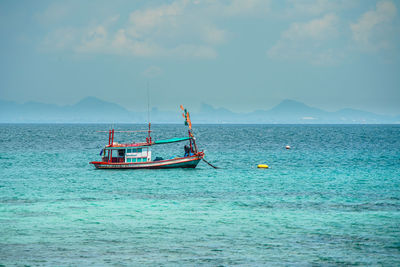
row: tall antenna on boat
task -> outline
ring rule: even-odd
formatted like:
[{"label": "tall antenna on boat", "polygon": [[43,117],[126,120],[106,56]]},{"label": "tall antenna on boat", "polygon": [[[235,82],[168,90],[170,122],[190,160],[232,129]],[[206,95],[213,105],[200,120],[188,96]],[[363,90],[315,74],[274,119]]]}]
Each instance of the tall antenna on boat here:
[{"label": "tall antenna on boat", "polygon": [[148,118],[148,123],[150,123],[150,106],[149,101],[150,103],[149,87],[149,83],[147,80],[147,103],[148,101],[147,106],[148,112],[147,112],[148,117],[147,120]]},{"label": "tall antenna on boat", "polygon": [[148,137],[145,139],[147,139],[147,143],[151,143],[151,131],[150,114],[150,100],[149,87],[149,83],[147,80],[147,98],[148,106],[147,104],[148,112]]}]

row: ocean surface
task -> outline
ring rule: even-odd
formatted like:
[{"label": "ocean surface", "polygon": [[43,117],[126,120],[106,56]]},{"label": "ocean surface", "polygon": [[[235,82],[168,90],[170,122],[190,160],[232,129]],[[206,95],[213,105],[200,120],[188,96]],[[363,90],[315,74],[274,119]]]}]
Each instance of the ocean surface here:
[{"label": "ocean surface", "polygon": [[[88,265],[154,266],[197,265],[216,266],[305,265],[373,265],[400,266],[400,125],[194,125],[199,148],[205,151],[207,160],[221,169],[213,169],[202,161],[196,169],[145,170],[95,170],[89,161],[100,159],[99,152],[108,140],[107,134],[95,131],[110,129],[108,124],[0,124],[0,265],[10,266],[17,265],[79,266]],[[153,125],[153,140],[187,136],[184,125]],[[171,157],[182,156],[184,143],[153,147],[153,156]],[[116,141],[142,141],[144,133],[130,134],[116,134]],[[122,130],[145,130],[145,125],[116,124],[114,128]],[[257,169],[257,164],[269,164],[270,169]],[[290,144],[290,151],[284,148]]]}]

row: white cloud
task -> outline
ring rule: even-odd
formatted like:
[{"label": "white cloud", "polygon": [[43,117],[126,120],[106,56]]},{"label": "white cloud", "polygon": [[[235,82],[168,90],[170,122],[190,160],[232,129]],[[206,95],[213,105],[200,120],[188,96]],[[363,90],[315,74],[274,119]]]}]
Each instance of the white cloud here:
[{"label": "white cloud", "polygon": [[213,44],[221,44],[227,41],[227,32],[221,29],[220,29],[213,25],[204,25],[202,29],[202,34],[203,38],[202,38],[206,43]]},{"label": "white cloud", "polygon": [[82,40],[82,44],[81,45],[77,47],[77,51],[82,52],[95,52],[102,51],[103,48],[107,46],[108,39],[107,38],[107,31],[105,27],[101,25],[100,25],[90,29],[89,29],[85,35]]},{"label": "white cloud", "polygon": [[161,33],[160,29],[173,30],[177,27],[179,27],[179,21],[187,4],[187,1],[177,1],[167,5],[163,5],[158,7],[150,8],[143,10],[137,10],[133,11],[130,15],[130,21],[129,30],[130,34],[134,37],[142,37],[145,35]]},{"label": "white cloud", "polygon": [[268,0],[232,0],[229,4],[220,6],[220,10],[222,11],[222,14],[230,16],[245,15],[264,14],[270,10],[270,1]]},{"label": "white cloud", "polygon": [[352,1],[346,0],[302,0],[301,1],[297,0],[287,0],[287,5],[290,7],[285,11],[288,16],[310,15],[317,16],[327,13],[334,12],[354,7],[358,2],[353,0]]},{"label": "white cloud", "polygon": [[337,35],[338,31],[337,32],[338,17],[333,14],[329,14],[319,19],[315,19],[305,23],[300,23],[296,22],[291,24],[290,28],[282,34],[282,38],[284,39],[296,41],[305,40],[315,40],[313,41],[328,39],[333,37]]},{"label": "white cloud", "polygon": [[[167,4],[137,9],[131,12],[127,21],[121,22],[118,16],[108,18],[102,23],[75,30],[74,40],[79,42],[73,43],[68,43],[70,50],[81,53],[106,53],[146,57],[202,58],[209,59],[217,57],[217,48],[228,41],[230,34],[224,29],[216,26],[216,22],[224,18],[229,18],[242,15],[249,16],[257,14],[265,14],[269,8],[269,0],[254,0],[244,1],[240,0],[220,1],[200,1],[176,0]],[[55,33],[50,33],[47,39],[51,40]],[[61,47],[67,49],[67,44]]]},{"label": "white cloud", "polygon": [[376,9],[367,12],[362,15],[356,23],[350,24],[353,40],[362,48],[368,50],[374,50],[385,49],[390,48],[391,44],[392,32],[392,23],[397,14],[397,9],[394,3],[390,1],[381,1],[376,4]]},{"label": "white cloud", "polygon": [[212,24],[196,23],[196,16],[187,16],[189,1],[175,1],[170,4],[134,11],[130,14],[129,23],[123,31],[124,35],[118,34],[113,42],[114,45],[123,42],[127,51],[137,56],[154,56],[186,58],[215,58],[217,54],[213,46],[223,43],[225,36],[224,31],[220,30]]},{"label": "white cloud", "polygon": [[273,46],[267,51],[267,55],[271,58],[289,60],[307,60],[314,64],[330,64],[334,62],[336,57],[334,51],[330,46],[330,41],[339,35],[338,29],[340,21],[338,17],[334,14],[326,14],[324,17],[301,23],[297,22],[291,24],[288,30],[284,31],[281,35],[281,37],[274,46]]}]

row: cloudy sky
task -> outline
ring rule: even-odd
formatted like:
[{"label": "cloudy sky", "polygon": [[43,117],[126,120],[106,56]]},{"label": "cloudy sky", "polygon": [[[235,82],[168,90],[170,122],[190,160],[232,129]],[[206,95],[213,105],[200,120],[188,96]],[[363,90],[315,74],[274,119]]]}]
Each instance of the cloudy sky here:
[{"label": "cloudy sky", "polygon": [[299,1],[295,0],[157,1],[90,1],[0,1],[0,99],[20,102],[34,101],[64,105],[74,103],[87,96],[93,96],[120,104],[131,110],[145,110],[147,106],[146,83],[150,86],[151,105],[171,111],[182,104],[194,110],[204,103],[237,111],[248,111],[270,108],[284,99],[292,99],[331,111],[347,107],[356,108],[384,114],[400,114],[400,1],[344,0],[319,0]]}]

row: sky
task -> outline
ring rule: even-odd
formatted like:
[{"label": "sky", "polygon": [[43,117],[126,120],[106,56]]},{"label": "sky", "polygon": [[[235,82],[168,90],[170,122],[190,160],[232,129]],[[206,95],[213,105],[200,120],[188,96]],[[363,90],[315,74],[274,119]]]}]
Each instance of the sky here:
[{"label": "sky", "polygon": [[400,115],[400,1],[346,0],[237,0],[213,1],[209,0],[141,1],[116,0],[78,1],[22,1],[0,1],[0,99],[22,103],[31,101],[63,105],[73,104],[85,97],[92,96],[122,105],[130,110],[141,111],[147,109],[147,85],[150,93],[150,106],[166,110],[175,110],[181,104],[196,111],[204,103],[238,112],[270,109],[284,99],[292,99],[330,111],[346,108],[353,108],[383,114]]}]

